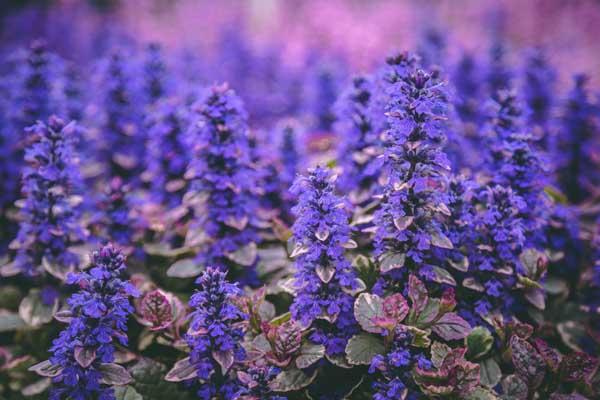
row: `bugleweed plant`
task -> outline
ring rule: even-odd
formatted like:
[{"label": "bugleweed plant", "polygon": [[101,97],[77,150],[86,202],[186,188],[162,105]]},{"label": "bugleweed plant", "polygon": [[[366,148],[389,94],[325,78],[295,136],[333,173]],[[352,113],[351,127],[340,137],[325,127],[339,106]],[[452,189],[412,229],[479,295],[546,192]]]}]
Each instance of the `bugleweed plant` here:
[{"label": "bugleweed plant", "polygon": [[[282,38],[251,41],[241,18],[183,53],[170,42],[148,45],[131,36],[98,31],[93,50],[82,54],[36,42],[24,53],[0,43],[0,54],[13,54],[0,64],[0,399],[21,400],[192,400],[594,400],[600,398],[600,103],[596,81],[577,74],[573,85],[561,85],[573,73],[565,62],[554,64],[553,49],[524,51],[508,40],[516,36],[495,27],[491,45],[484,34],[465,44],[436,24],[428,11],[415,42],[424,54],[396,51],[378,66],[365,59],[361,69],[326,50],[326,42],[295,47]],[[587,52],[577,42],[574,54]]]}]

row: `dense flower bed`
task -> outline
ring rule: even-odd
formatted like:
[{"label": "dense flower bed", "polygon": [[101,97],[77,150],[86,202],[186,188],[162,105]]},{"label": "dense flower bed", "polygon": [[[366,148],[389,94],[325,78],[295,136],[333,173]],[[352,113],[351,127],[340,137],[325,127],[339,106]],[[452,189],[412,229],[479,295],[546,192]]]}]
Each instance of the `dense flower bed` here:
[{"label": "dense flower bed", "polygon": [[[221,400],[346,399],[594,400],[600,397],[600,99],[585,75],[575,75],[567,87],[556,84],[557,73],[541,48],[512,53],[509,63],[502,34],[492,37],[489,54],[447,56],[443,31],[425,33],[417,52],[394,52],[371,71],[354,77],[342,61],[314,52],[301,67],[284,64],[275,49],[270,57],[252,51],[240,33],[231,30],[220,45],[228,61],[179,57],[158,45],[112,44],[95,59],[74,63],[53,53],[41,40],[15,52],[0,70],[0,399],[217,399]],[[229,73],[229,83],[204,84]]]}]

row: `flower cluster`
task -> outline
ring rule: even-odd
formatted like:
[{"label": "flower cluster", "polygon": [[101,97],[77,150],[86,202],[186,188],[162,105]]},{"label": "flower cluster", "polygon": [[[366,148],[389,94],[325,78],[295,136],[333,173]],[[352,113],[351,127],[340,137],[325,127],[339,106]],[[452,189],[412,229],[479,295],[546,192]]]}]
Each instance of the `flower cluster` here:
[{"label": "flower cluster", "polygon": [[30,134],[36,138],[27,150],[25,159],[28,164],[23,173],[23,192],[26,196],[21,212],[23,221],[16,239],[17,251],[15,265],[20,272],[27,275],[38,275],[42,265],[55,266],[61,270],[68,270],[75,267],[78,261],[77,256],[68,250],[69,246],[84,238],[84,232],[79,222],[78,200],[77,193],[81,189],[78,168],[78,159],[74,152],[73,143],[76,138],[77,130],[75,123],[68,124],[53,115],[46,124],[40,122],[30,130]]},{"label": "flower cluster", "polygon": [[26,138],[25,128],[34,124],[39,120],[46,120],[56,107],[52,106],[52,102],[53,98],[51,85],[53,81],[52,79],[51,54],[47,51],[45,41],[34,41],[31,45],[24,62],[20,64],[17,70],[19,78],[18,87],[15,91],[13,102],[17,105],[12,109],[16,112],[12,116],[12,129],[19,132],[19,138]]},{"label": "flower cluster", "polygon": [[151,114],[147,117],[148,133],[148,141],[146,147],[146,178],[149,182],[152,193],[157,201],[169,207],[174,207],[180,204],[187,185],[183,177],[190,160],[190,152],[185,130],[187,126],[188,118],[186,111],[176,99],[167,99],[157,103]]},{"label": "flower cluster", "polygon": [[369,373],[379,372],[380,376],[373,384],[373,388],[375,392],[373,396],[373,400],[390,400],[402,398],[413,399],[423,398],[414,384],[412,377],[412,371],[415,366],[424,370],[432,369],[432,364],[422,353],[410,347],[413,336],[404,325],[398,325],[393,333],[392,347],[389,352],[383,355],[376,355],[372,360],[369,367]]},{"label": "flower cluster", "polygon": [[588,79],[585,75],[578,75],[575,79],[574,86],[570,91],[564,111],[561,116],[562,124],[557,140],[556,159],[556,169],[558,176],[558,183],[569,200],[575,203],[579,203],[593,193],[599,182],[598,172],[598,154],[600,147],[598,135],[600,128],[598,105],[592,101],[587,85]]},{"label": "flower cluster", "polygon": [[53,378],[53,387],[50,394],[50,399],[56,400],[68,398],[75,399],[86,399],[95,398],[105,400],[114,399],[114,391],[110,384],[112,378],[105,374],[116,371],[128,375],[123,368],[114,364],[116,344],[127,347],[127,318],[134,311],[129,298],[139,295],[132,284],[123,279],[126,268],[124,255],[110,244],[92,253],[92,265],[88,271],[68,275],[67,284],[78,285],[79,291],[68,300],[69,310],[67,318],[69,325],[54,341],[50,350],[52,354],[48,362],[60,372]]},{"label": "flower cluster", "polygon": [[341,140],[338,150],[338,161],[343,171],[338,188],[347,194],[355,190],[362,193],[363,198],[368,198],[376,184],[380,173],[381,165],[378,148],[378,132],[374,131],[372,122],[373,116],[371,112],[374,87],[371,78],[367,76],[357,76],[352,80],[352,84],[340,97],[335,108],[337,112],[337,121],[335,126],[337,133]]},{"label": "flower cluster", "polygon": [[556,72],[549,63],[543,50],[536,47],[527,53],[523,74],[523,96],[529,111],[527,121],[535,141],[541,149],[549,151],[553,144],[554,134],[550,131],[554,116],[553,113],[556,102],[552,95],[555,91],[556,79]]},{"label": "flower cluster", "polygon": [[236,363],[243,361],[245,357],[245,352],[241,345],[244,332],[239,323],[247,318],[233,302],[234,297],[241,295],[240,289],[226,280],[225,273],[213,268],[207,268],[197,280],[198,290],[190,299],[189,305],[193,310],[190,315],[190,328],[186,336],[186,341],[191,350],[190,357],[190,363],[195,369],[197,381],[197,393],[200,399],[210,400],[216,397],[227,400],[237,398],[242,390],[240,382],[229,374],[231,367]]},{"label": "flower cluster", "polygon": [[136,222],[132,215],[132,202],[130,194],[130,186],[124,183],[122,179],[118,177],[114,177],[109,182],[103,197],[100,202],[99,207],[98,224],[101,231],[100,236],[108,240],[111,240],[123,247],[129,247],[133,245]]},{"label": "flower cluster", "polygon": [[501,186],[482,187],[476,195],[476,200],[480,209],[475,218],[474,224],[475,232],[474,244],[469,255],[469,271],[463,284],[465,288],[465,294],[461,299],[465,309],[460,310],[462,315],[474,325],[483,323],[483,319],[496,312],[509,316],[515,305],[515,297],[511,293],[516,284],[516,274],[519,263],[518,259],[525,242],[525,226],[520,216],[527,206],[524,201],[509,188]]},{"label": "flower cluster", "polygon": [[[382,204],[375,214],[375,223],[377,227],[375,238],[376,254],[382,258],[382,272],[397,270],[402,273],[408,269],[415,270],[428,279],[433,279],[430,264],[433,248],[452,248],[452,244],[444,234],[443,217],[448,213],[446,192],[449,163],[445,154],[441,148],[444,142],[443,121],[446,107],[444,85],[437,77],[417,68],[399,79],[390,89],[391,97],[388,114],[389,129],[386,133],[387,138],[384,158],[388,175],[388,182],[385,186]],[[384,259],[392,256],[397,253],[402,260],[389,265]]]},{"label": "flower cluster", "polygon": [[352,312],[353,298],[351,294],[359,285],[357,278],[349,262],[344,255],[344,248],[350,240],[350,229],[348,223],[348,217],[341,199],[334,194],[334,176],[326,168],[318,167],[310,170],[308,176],[298,178],[291,189],[299,198],[297,206],[293,210],[297,218],[292,228],[297,251],[295,282],[294,287],[296,294],[291,309],[293,317],[309,327],[316,319],[324,319],[334,326],[318,329],[311,335],[311,339],[320,344],[325,344],[328,354],[337,354],[343,352],[346,340],[354,332],[356,324]]},{"label": "flower cluster", "polygon": [[[194,151],[187,175],[193,180],[192,189],[204,196],[203,209],[196,214],[196,221],[205,231],[210,241],[197,257],[201,264],[227,270],[236,264],[229,255],[252,242],[257,242],[257,236],[253,221],[258,204],[254,194],[257,189],[258,176],[251,159],[246,114],[238,97],[225,85],[212,87],[206,91],[195,107],[197,119],[192,123],[189,134],[194,147]],[[251,270],[256,260],[251,258],[244,266]]]},{"label": "flower cluster", "polygon": [[144,84],[145,100],[147,104],[151,105],[165,96],[168,90],[167,83],[167,70],[160,44],[152,43],[146,48],[146,58],[143,65],[144,79]]},{"label": "flower cluster", "polygon": [[129,65],[125,60],[125,55],[119,51],[114,51],[105,62],[101,78],[101,84],[103,88],[102,98],[100,100],[104,114],[102,118],[100,137],[98,141],[98,157],[105,169],[105,174],[108,178],[119,177],[126,183],[134,183],[138,178],[144,152],[144,142],[139,125],[140,116],[136,104],[136,97],[131,85],[129,73]]},{"label": "flower cluster", "polygon": [[282,395],[274,394],[269,385],[281,371],[278,367],[272,366],[252,366],[247,372],[241,371],[238,372],[238,377],[245,386],[246,387],[241,398],[244,400],[287,400],[287,397]]},{"label": "flower cluster", "polygon": [[520,196],[527,206],[523,211],[521,217],[527,229],[528,243],[535,245],[539,244],[543,220],[547,217],[547,205],[544,200],[542,191],[547,181],[539,153],[534,147],[533,139],[531,135],[523,131],[525,125],[521,118],[521,106],[517,101],[515,92],[501,91],[494,100],[497,111],[492,122],[494,135],[491,141],[490,149],[492,161],[490,167],[492,174],[492,183],[512,188],[516,195]]}]

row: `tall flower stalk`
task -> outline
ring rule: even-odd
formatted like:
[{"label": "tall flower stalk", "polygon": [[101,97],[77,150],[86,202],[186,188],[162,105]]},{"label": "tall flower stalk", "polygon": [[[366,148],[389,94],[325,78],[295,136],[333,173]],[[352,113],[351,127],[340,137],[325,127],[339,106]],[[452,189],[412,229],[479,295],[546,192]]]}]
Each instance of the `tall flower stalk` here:
[{"label": "tall flower stalk", "polygon": [[36,138],[26,152],[25,160],[28,164],[23,173],[23,191],[25,198],[21,212],[22,220],[16,240],[17,252],[15,266],[25,275],[36,275],[41,273],[41,265],[51,265],[58,266],[60,270],[68,270],[74,268],[78,261],[78,257],[67,248],[71,245],[84,238],[84,232],[79,222],[78,199],[77,195],[80,188],[78,160],[73,148],[77,132],[75,123],[68,124],[53,115],[46,124],[40,122],[31,129],[29,135]]},{"label": "tall flower stalk", "polygon": [[115,51],[107,58],[101,78],[103,89],[101,104],[104,113],[100,128],[101,139],[97,142],[100,161],[104,165],[106,178],[119,177],[127,183],[133,183],[137,181],[145,147],[139,125],[140,119],[139,111],[135,103],[135,94],[131,86],[128,64],[123,53],[119,51]]},{"label": "tall flower stalk", "polygon": [[381,164],[378,148],[379,135],[374,129],[373,122],[372,104],[374,88],[372,78],[367,76],[356,76],[349,87],[342,94],[335,107],[337,114],[336,131],[341,142],[338,151],[338,159],[343,172],[340,179],[339,187],[343,192],[348,193],[356,190],[359,194],[357,200],[363,199],[371,194],[380,174]]},{"label": "tall flower stalk", "polygon": [[146,171],[151,191],[155,201],[162,203],[169,207],[174,207],[180,204],[187,185],[184,179],[185,172],[190,160],[191,152],[187,141],[186,132],[188,120],[188,114],[177,99],[166,99],[157,103],[153,111],[147,116],[148,136],[146,158]]},{"label": "tall flower stalk", "polygon": [[191,189],[201,194],[203,200],[196,214],[196,222],[207,234],[208,240],[198,256],[198,260],[202,265],[215,267],[225,271],[241,263],[246,270],[244,276],[251,281],[256,261],[256,254],[240,259],[233,254],[245,246],[251,246],[258,241],[257,231],[253,224],[256,217],[259,176],[252,162],[248,133],[247,116],[240,99],[227,85],[209,87],[195,106],[195,120],[190,127],[189,138],[194,145],[192,159],[186,176],[192,179]]},{"label": "tall flower stalk", "polygon": [[492,183],[512,188],[516,195],[520,196],[527,206],[522,211],[520,217],[525,225],[527,230],[528,243],[533,246],[543,243],[542,233],[543,225],[549,210],[549,206],[545,200],[543,189],[547,181],[541,157],[533,142],[533,137],[527,131],[523,116],[522,107],[517,100],[515,92],[511,91],[502,91],[496,95],[495,105],[498,110],[492,121],[493,136],[490,143],[492,161],[489,166],[492,176]]},{"label": "tall flower stalk", "polygon": [[556,91],[556,72],[549,63],[542,49],[537,48],[529,51],[526,56],[526,60],[523,72],[523,95],[529,111],[527,121],[535,141],[539,148],[547,152],[551,149],[552,144],[555,139],[552,129],[552,123],[554,120],[554,109],[556,102],[554,95]]},{"label": "tall flower stalk", "polygon": [[325,345],[327,353],[331,355],[342,353],[348,339],[356,330],[356,323],[353,313],[353,292],[360,287],[356,274],[344,254],[344,248],[350,240],[350,228],[348,224],[348,216],[341,198],[334,195],[334,176],[325,168],[317,167],[310,170],[307,177],[298,177],[291,190],[298,196],[299,200],[293,211],[297,218],[292,228],[296,247],[300,253],[296,259],[295,290],[295,297],[291,307],[292,316],[306,326],[310,326],[316,319],[326,320],[330,325],[317,324],[317,328],[310,337],[314,342]]},{"label": "tall flower stalk", "polygon": [[190,316],[191,320],[190,327],[185,339],[191,350],[189,362],[195,369],[197,379],[193,379],[190,383],[196,387],[198,397],[204,400],[220,399],[231,400],[238,398],[242,390],[242,386],[230,369],[233,365],[244,360],[246,356],[244,349],[241,345],[244,333],[241,323],[248,317],[234,304],[234,298],[242,294],[241,290],[234,284],[228,282],[225,277],[225,273],[213,268],[207,268],[197,280],[198,290],[190,299],[189,305],[193,310]]},{"label": "tall flower stalk", "polygon": [[445,102],[446,96],[444,82],[420,69],[413,69],[402,75],[389,88],[388,122],[390,126],[386,134],[384,159],[389,181],[385,186],[381,205],[374,215],[377,229],[375,236],[375,250],[380,259],[380,266],[384,281],[378,285],[380,291],[391,283],[389,277],[402,287],[396,289],[403,290],[403,279],[397,279],[408,271],[415,271],[427,280],[436,279],[432,262],[435,248],[452,248],[452,244],[444,233],[443,220],[448,213],[446,188],[450,163],[442,150],[444,142],[444,122],[447,106]]},{"label": "tall flower stalk", "polygon": [[87,271],[69,275],[66,283],[79,286],[79,290],[68,300],[69,309],[68,316],[69,326],[53,341],[49,363],[59,371],[53,379],[53,384],[50,394],[50,400],[66,399],[98,399],[107,400],[114,399],[114,389],[109,385],[116,373],[126,380],[131,380],[126,370],[118,365],[114,364],[116,345],[127,346],[127,319],[134,310],[129,297],[137,297],[138,293],[134,286],[123,278],[126,270],[124,254],[109,244],[92,253],[91,266]]},{"label": "tall flower stalk", "polygon": [[581,202],[597,191],[600,175],[598,171],[600,148],[598,137],[600,130],[599,106],[592,101],[588,85],[588,77],[580,75],[575,77],[574,85],[569,93],[568,98],[561,113],[561,126],[555,151],[556,157],[556,167],[558,183],[569,200],[575,203]]}]

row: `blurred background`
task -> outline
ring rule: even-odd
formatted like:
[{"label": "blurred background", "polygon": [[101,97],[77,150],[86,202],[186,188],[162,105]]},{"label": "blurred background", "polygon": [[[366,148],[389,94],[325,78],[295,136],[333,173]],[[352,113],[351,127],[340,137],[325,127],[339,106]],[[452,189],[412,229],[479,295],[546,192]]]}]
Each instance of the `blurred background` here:
[{"label": "blurred background", "polygon": [[515,50],[540,45],[545,48],[551,62],[558,67],[563,82],[575,72],[587,71],[597,84],[600,73],[600,0],[455,0],[451,1],[401,0],[220,0],[1,0],[0,5],[0,34],[2,47],[26,45],[34,38],[45,37],[51,49],[70,59],[84,59],[101,52],[111,41],[139,43],[157,41],[169,49],[199,51],[208,58],[221,44],[224,31],[243,32],[255,48],[274,46],[285,56],[283,62],[292,64],[304,58],[308,48],[344,58],[355,70],[364,70],[373,66],[392,50],[418,47],[425,30],[449,32],[443,39],[449,56],[465,50],[484,52],[491,34],[501,34],[508,45]]}]

